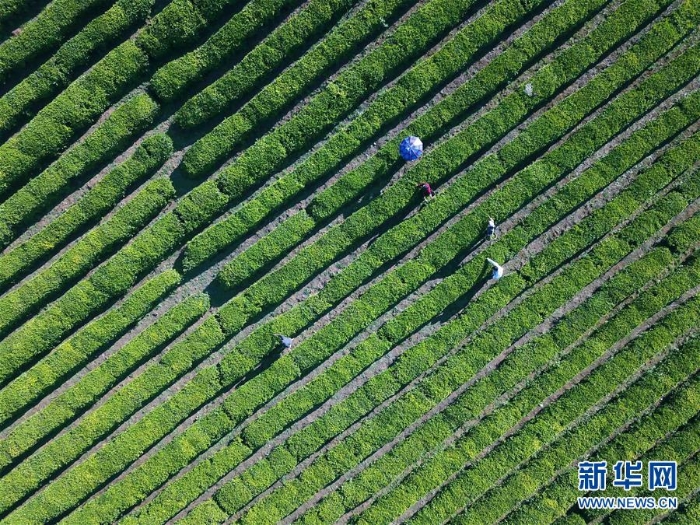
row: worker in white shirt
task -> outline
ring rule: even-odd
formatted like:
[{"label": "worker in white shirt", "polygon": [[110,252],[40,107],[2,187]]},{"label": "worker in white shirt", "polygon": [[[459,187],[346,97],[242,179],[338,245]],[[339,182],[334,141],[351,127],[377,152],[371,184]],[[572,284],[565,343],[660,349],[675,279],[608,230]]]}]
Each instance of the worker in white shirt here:
[{"label": "worker in white shirt", "polygon": [[293,341],[293,339],[287,336],[280,334],[274,334],[275,336],[279,338],[282,345],[287,349],[291,348]]},{"label": "worker in white shirt", "polygon": [[487,239],[491,240],[496,237],[496,225],[494,219],[490,217],[488,223],[486,230],[486,235]]},{"label": "worker in white shirt", "polygon": [[492,279],[496,280],[500,279],[503,275],[504,274],[504,270],[502,266],[495,261],[489,258],[485,259],[493,266],[492,275]]}]

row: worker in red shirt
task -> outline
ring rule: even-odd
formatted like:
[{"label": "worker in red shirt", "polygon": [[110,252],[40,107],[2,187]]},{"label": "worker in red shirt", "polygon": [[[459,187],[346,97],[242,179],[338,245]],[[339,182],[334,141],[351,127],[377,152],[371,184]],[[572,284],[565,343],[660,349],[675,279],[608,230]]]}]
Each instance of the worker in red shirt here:
[{"label": "worker in red shirt", "polygon": [[433,198],[435,197],[435,193],[428,182],[419,182],[416,187],[421,189],[421,191],[423,195],[424,200],[428,200],[429,198]]}]

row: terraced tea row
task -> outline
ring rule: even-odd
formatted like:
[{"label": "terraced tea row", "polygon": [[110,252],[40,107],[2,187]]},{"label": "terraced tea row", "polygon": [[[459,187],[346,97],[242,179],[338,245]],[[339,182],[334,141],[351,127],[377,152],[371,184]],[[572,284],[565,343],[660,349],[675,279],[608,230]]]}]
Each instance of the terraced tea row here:
[{"label": "terraced tea row", "polygon": [[0,256],[0,286],[4,289],[30,272],[35,265],[47,259],[70,238],[83,231],[116,205],[132,187],[146,180],[158,170],[172,153],[172,142],[166,135],[156,134],[144,140],[128,159],[114,168],[107,174],[77,202],[53,221],[30,238],[10,248]]},{"label": "terraced tea row", "polygon": [[[537,490],[539,480],[544,478],[553,461],[561,463],[580,456],[590,447],[606,437],[627,420],[656,402],[697,370],[697,363],[692,360],[698,356],[697,339],[694,344],[682,345],[678,352],[671,351],[659,365],[645,374],[637,383],[633,383],[616,399],[610,401],[583,424],[570,429],[546,450],[541,453],[533,463],[511,475],[507,483],[472,507],[476,511],[489,510],[483,515],[489,520],[496,519],[513,504],[505,496],[506,491],[518,483],[521,494],[530,494]],[[455,480],[447,490],[454,490],[457,483],[465,483],[468,476],[472,484],[471,493],[484,489],[485,480],[473,481],[477,477],[496,461],[502,458],[507,450],[497,450],[491,462],[487,460],[470,470],[470,475]],[[410,521],[414,522],[430,522],[440,515],[429,505]],[[507,448],[519,446],[519,438],[526,439],[524,433],[510,439]],[[558,408],[575,414],[580,409],[572,410],[573,401],[562,397],[560,401],[569,401],[570,405]],[[621,370],[616,370],[617,378],[604,387],[610,388],[620,384]],[[544,426],[548,413],[538,413],[538,419]],[[593,381],[601,381],[595,373],[585,386],[590,388]],[[471,521],[463,514],[456,522],[463,523]],[[613,358],[608,366],[622,366]],[[696,438],[687,445],[697,446],[700,441]],[[583,388],[578,388],[574,391],[583,398]],[[603,392],[604,385],[596,385],[599,392]],[[557,416],[557,422],[560,426],[564,422]],[[500,496],[499,506],[494,500]],[[577,403],[585,402],[578,398]],[[531,432],[536,430],[528,427]]]},{"label": "terraced tea row", "polygon": [[[107,11],[85,25],[80,32],[61,46],[51,58],[0,98],[0,137],[5,137],[28,117],[33,115],[36,107],[50,100],[73,81],[82,68],[90,64],[99,56],[102,49],[111,47],[126,35],[129,30],[144,22],[150,12],[153,2],[149,0],[118,0]],[[46,39],[37,39],[30,30],[30,38],[34,37],[33,45],[37,43],[46,44]],[[81,2],[67,2],[80,7]],[[44,28],[42,34],[54,32]],[[28,38],[23,29],[24,38]],[[19,46],[24,47],[24,42]]]}]

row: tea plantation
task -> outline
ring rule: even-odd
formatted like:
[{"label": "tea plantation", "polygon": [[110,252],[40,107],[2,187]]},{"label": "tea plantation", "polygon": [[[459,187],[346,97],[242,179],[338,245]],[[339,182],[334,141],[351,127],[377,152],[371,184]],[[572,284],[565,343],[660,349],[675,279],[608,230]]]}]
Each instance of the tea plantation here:
[{"label": "tea plantation", "polygon": [[[700,524],[700,0],[0,0],[0,524],[391,524]],[[650,461],[676,462],[675,486],[653,487]],[[585,507],[580,497],[652,502],[637,510]],[[617,461],[643,465],[641,482],[623,488]],[[605,490],[584,483],[584,468],[604,463]]]}]

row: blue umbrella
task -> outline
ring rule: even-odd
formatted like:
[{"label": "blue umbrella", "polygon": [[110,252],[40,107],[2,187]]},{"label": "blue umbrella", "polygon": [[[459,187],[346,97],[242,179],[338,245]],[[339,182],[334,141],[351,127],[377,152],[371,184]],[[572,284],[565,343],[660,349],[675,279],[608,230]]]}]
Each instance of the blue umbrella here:
[{"label": "blue umbrella", "polygon": [[415,160],[421,156],[423,151],[423,145],[421,141],[418,137],[413,136],[409,136],[402,140],[399,148],[401,156],[404,160],[409,161]]}]

